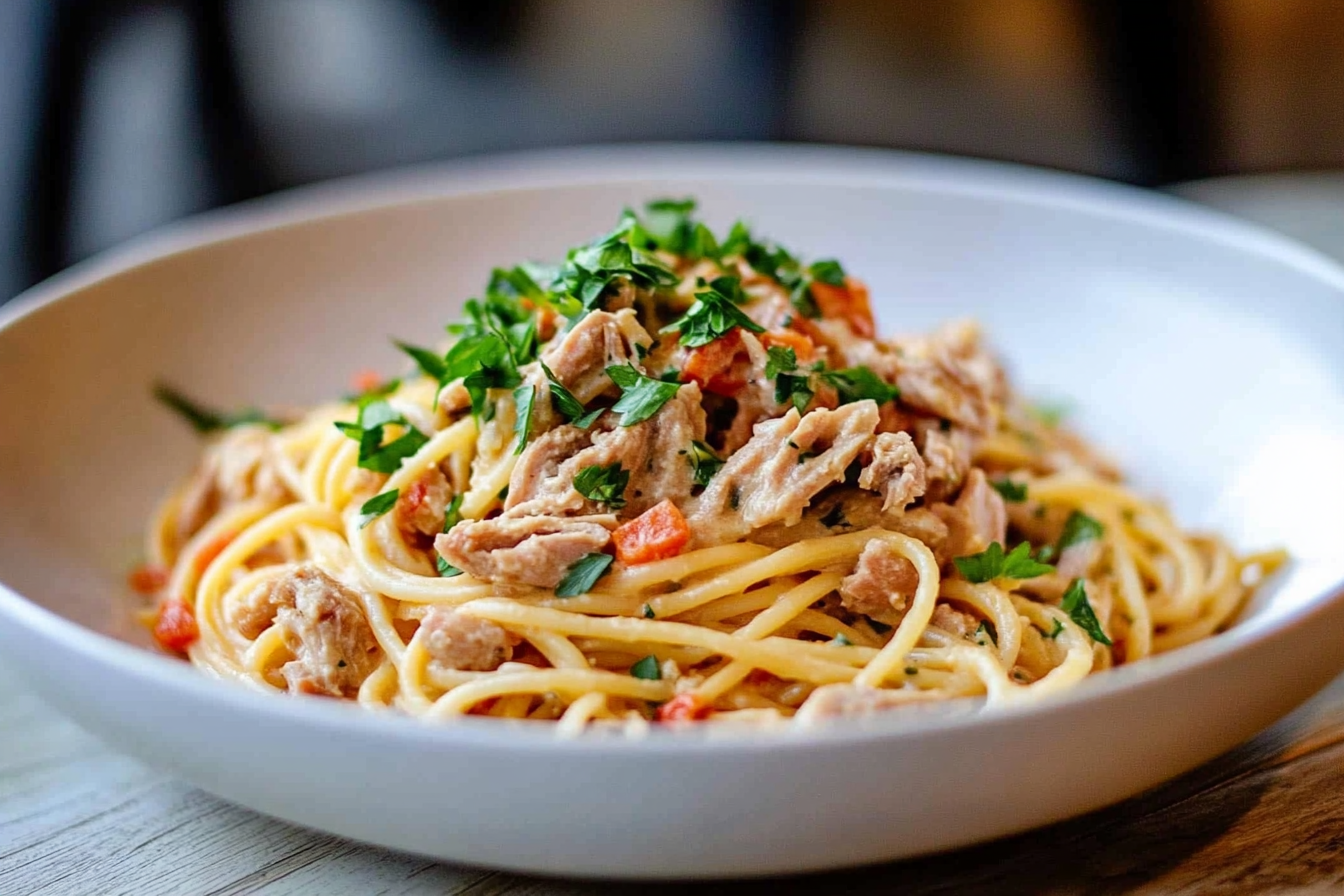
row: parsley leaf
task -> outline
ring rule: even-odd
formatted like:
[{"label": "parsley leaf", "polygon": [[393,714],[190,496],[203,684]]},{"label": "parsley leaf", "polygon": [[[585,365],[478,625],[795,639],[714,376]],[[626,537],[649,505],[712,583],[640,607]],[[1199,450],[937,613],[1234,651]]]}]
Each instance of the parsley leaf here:
[{"label": "parsley leaf", "polygon": [[954,559],[955,566],[968,581],[979,584],[999,578],[1028,579],[1053,572],[1054,568],[1031,557],[1029,543],[1023,542],[1005,556],[1001,545],[994,541],[984,552]]},{"label": "parsley leaf", "polygon": [[1074,578],[1063,596],[1061,607],[1069,615],[1071,619],[1088,633],[1094,641],[1110,647],[1113,643],[1103,630],[1088,599],[1083,578]]},{"label": "parsley leaf", "polygon": [[260,409],[250,408],[231,413],[220,412],[204,407],[173,388],[161,383],[154,386],[153,394],[156,399],[181,415],[200,435],[244,425],[257,424],[278,430],[285,424],[281,421],[268,418]]},{"label": "parsley leaf", "polygon": [[767,361],[764,372],[767,379],[777,377],[780,373],[791,372],[797,369],[797,359],[795,350],[789,347],[771,346],[767,349]]},{"label": "parsley leaf", "polygon": [[815,262],[809,266],[808,272],[814,280],[831,286],[842,287],[846,285],[846,275],[840,263],[833,259],[824,259]]},{"label": "parsley leaf", "polygon": [[449,578],[458,576],[463,574],[462,570],[449,564],[442,556],[438,556],[436,562],[436,567],[441,577]]},{"label": "parsley leaf", "polygon": [[630,667],[631,676],[641,679],[655,681],[661,680],[661,670],[656,656],[648,654]]},{"label": "parsley leaf", "polygon": [[539,362],[548,381],[552,403],[560,414],[575,425],[583,429],[589,428],[605,409],[599,408],[588,412],[582,403],[558,380],[543,360]]},{"label": "parsley leaf", "polygon": [[616,461],[608,465],[594,465],[582,468],[575,476],[573,482],[574,488],[586,498],[595,502],[606,504],[611,510],[619,510],[627,504],[624,495],[631,474],[623,469],[620,462]]},{"label": "parsley leaf", "polygon": [[1061,553],[1070,546],[1094,539],[1099,539],[1103,536],[1104,528],[1100,522],[1078,510],[1074,510],[1067,519],[1056,547],[1057,551]]},{"label": "parsley leaf", "polygon": [[764,332],[764,328],[745,314],[726,295],[711,287],[707,287],[696,293],[696,300],[683,317],[663,328],[660,332],[680,331],[679,343],[687,347],[697,347],[705,345],[725,335],[735,327],[742,327],[748,331],[757,333]]},{"label": "parsley leaf", "polygon": [[555,589],[556,596],[561,598],[578,596],[589,592],[597,581],[607,570],[614,558],[610,555],[602,553],[589,553],[571,565]]},{"label": "parsley leaf", "polygon": [[[358,467],[380,473],[395,473],[403,460],[415,454],[430,439],[412,425],[384,399],[379,398],[362,404],[356,423],[340,422],[335,423],[336,428],[349,437],[359,442]],[[383,446],[384,428],[390,424],[404,426],[404,434]]]},{"label": "parsley leaf", "polygon": [[375,519],[386,513],[394,507],[398,499],[399,490],[395,489],[374,496],[361,505],[358,520],[359,528],[364,528]]},{"label": "parsley leaf", "polygon": [[622,414],[621,426],[628,427],[645,420],[657,413],[664,405],[676,395],[680,387],[679,383],[654,379],[641,373],[632,364],[608,366],[605,371],[623,393],[611,410]]},{"label": "parsley leaf", "polygon": [[1005,478],[989,482],[992,486],[1006,502],[1019,503],[1027,501],[1028,487],[1025,483],[1017,483],[1009,479]]},{"label": "parsley leaf", "polygon": [[842,632],[836,635],[829,643],[836,646],[853,646],[853,642]]},{"label": "parsley leaf", "polygon": [[428,349],[412,345],[399,341],[394,341],[395,345],[414,360],[421,371],[427,376],[443,384],[448,367],[444,357]]},{"label": "parsley leaf", "polygon": [[533,407],[535,401],[536,387],[531,384],[518,386],[513,393],[516,409],[516,418],[514,428],[517,438],[517,443],[514,453],[521,454],[525,448],[530,436]]},{"label": "parsley leaf", "polygon": [[884,381],[866,365],[830,371],[823,370],[818,375],[837,390],[840,405],[868,399],[872,399],[880,405],[899,398],[900,394],[899,388]]},{"label": "parsley leaf", "polygon": [[595,310],[609,287],[619,279],[626,279],[636,286],[647,288],[674,286],[678,281],[677,276],[647,250],[631,244],[639,241],[640,224],[632,214],[626,213],[613,231],[584,246],[571,250],[566,261],[557,274],[554,287],[558,292],[575,300],[582,310]]},{"label": "parsley leaf", "polygon": [[719,249],[713,234],[704,224],[693,219],[692,214],[696,207],[696,200],[688,198],[683,200],[661,199],[648,202],[645,207],[645,214],[637,229],[632,235],[632,240],[649,248],[657,248],[693,260],[717,256]]},{"label": "parsley leaf", "polygon": [[707,486],[710,480],[725,463],[706,443],[698,441],[693,441],[688,454],[688,458],[693,470],[693,483],[698,486]]},{"label": "parsley leaf", "polygon": [[447,533],[462,520],[460,510],[463,499],[463,495],[459,493],[452,498],[445,511],[445,517],[441,532]]},{"label": "parsley leaf", "polygon": [[649,619],[653,619],[657,617],[653,609],[649,603],[642,604],[641,612],[643,617]]},{"label": "parsley leaf", "polygon": [[1043,637],[1054,641],[1063,630],[1062,622],[1057,618],[1052,620],[1053,624],[1052,630],[1048,633],[1037,627]]},{"label": "parsley leaf", "polygon": [[973,639],[982,646],[985,646],[985,641],[986,637],[996,648],[998,644],[996,631],[993,625],[986,620],[982,620],[977,628],[973,633]]}]

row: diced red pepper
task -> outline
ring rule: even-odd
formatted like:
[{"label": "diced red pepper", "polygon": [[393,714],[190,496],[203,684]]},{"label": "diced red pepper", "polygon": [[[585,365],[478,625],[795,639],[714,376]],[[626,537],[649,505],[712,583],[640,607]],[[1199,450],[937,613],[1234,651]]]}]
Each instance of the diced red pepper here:
[{"label": "diced red pepper", "polygon": [[202,574],[205,570],[234,539],[236,533],[226,532],[219,535],[205,544],[195,559],[194,565],[197,575]]},{"label": "diced red pepper", "polygon": [[689,541],[691,533],[689,525],[680,511],[670,500],[664,500],[634,519],[623,524],[615,530],[612,536],[617,559],[628,565],[640,564],[677,556]]},{"label": "diced red pepper", "polygon": [[376,371],[369,369],[365,369],[356,372],[353,376],[351,382],[354,391],[360,394],[371,392],[383,384],[383,377]]},{"label": "diced red pepper", "polygon": [[659,706],[655,714],[656,720],[661,722],[698,721],[708,718],[713,712],[712,707],[693,693],[684,693]]},{"label": "diced red pepper", "polygon": [[865,338],[873,338],[876,330],[867,287],[855,278],[847,277],[843,288],[817,281],[811,283],[811,293],[823,317],[846,320],[856,335]]},{"label": "diced red pepper", "polygon": [[746,372],[738,369],[739,355],[745,360],[746,349],[738,326],[734,327],[726,335],[688,351],[682,377],[683,382],[695,381],[704,391],[728,397],[735,395],[746,385]]},{"label": "diced red pepper", "polygon": [[128,585],[139,594],[150,596],[156,594],[166,585],[169,577],[169,570],[157,564],[143,564],[132,571],[128,576]]},{"label": "diced red pepper", "polygon": [[153,631],[155,639],[166,649],[182,653],[199,638],[199,628],[192,609],[180,598],[171,598],[160,603]]}]

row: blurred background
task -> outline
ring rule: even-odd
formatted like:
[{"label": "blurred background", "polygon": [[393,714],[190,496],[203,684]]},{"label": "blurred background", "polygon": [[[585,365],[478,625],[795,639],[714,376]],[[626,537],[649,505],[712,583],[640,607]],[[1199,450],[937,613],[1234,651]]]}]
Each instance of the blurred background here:
[{"label": "blurred background", "polygon": [[1230,173],[1339,167],[1344,161],[1344,2],[1334,0],[532,0],[0,0],[0,300],[89,254],[183,215],[321,179],[410,163],[518,148],[616,141],[695,140],[787,140],[914,148],[1025,162],[1151,186]]}]

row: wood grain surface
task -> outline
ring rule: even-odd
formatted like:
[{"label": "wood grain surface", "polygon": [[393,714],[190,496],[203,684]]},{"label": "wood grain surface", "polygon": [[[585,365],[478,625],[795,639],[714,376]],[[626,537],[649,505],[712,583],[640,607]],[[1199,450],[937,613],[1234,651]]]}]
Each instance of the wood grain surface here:
[{"label": "wood grain surface", "polygon": [[[707,885],[606,884],[542,879],[443,865],[311,832],[234,807],[113,752],[29,694],[0,666],[0,894],[8,896],[232,896],[256,893],[272,896],[422,896],[520,894],[602,894],[606,896],[651,896],[703,890]],[[1344,677],[1277,726],[1218,760],[1138,798],[1079,819],[960,852],[850,871],[733,884],[734,894],[890,893],[917,894],[1320,893],[1344,891]]]}]

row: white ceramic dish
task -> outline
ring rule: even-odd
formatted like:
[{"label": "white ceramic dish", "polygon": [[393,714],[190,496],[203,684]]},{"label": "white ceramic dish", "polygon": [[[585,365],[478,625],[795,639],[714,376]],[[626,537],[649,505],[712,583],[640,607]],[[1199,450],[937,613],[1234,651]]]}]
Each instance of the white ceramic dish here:
[{"label": "white ceramic dish", "polygon": [[[0,579],[0,655],[54,704],[114,745],[227,799],[297,823],[416,853],[489,866],[564,874],[657,877],[757,874],[834,867],[945,849],[1058,820],[1129,796],[1221,753],[1295,707],[1344,665],[1344,338],[1344,270],[1281,238],[1180,201],[1103,183],[993,164],[834,148],[729,147],[596,150],[490,160],[311,189],[192,221],[64,273],[6,308],[0,333]],[[606,229],[621,206],[661,194],[696,194],[716,227],[739,215],[810,256],[837,256],[871,284],[886,329],[916,329],[959,314],[978,314],[1028,390],[1073,398],[1081,426],[1114,451],[1143,486],[1166,494],[1185,523],[1216,526],[1244,547],[1286,544],[1296,558],[1226,635],[1092,679],[1061,700],[999,713],[890,717],[789,734],[556,739],[552,730],[476,720],[441,728],[317,700],[272,698],[206,679],[186,666],[143,649],[126,616],[123,580],[152,504],[194,457],[195,440],[148,398],[148,384],[159,376],[220,403],[312,401],[340,391],[355,368],[399,366],[386,337],[425,338],[482,285],[492,264],[556,255],[569,243]]]}]

